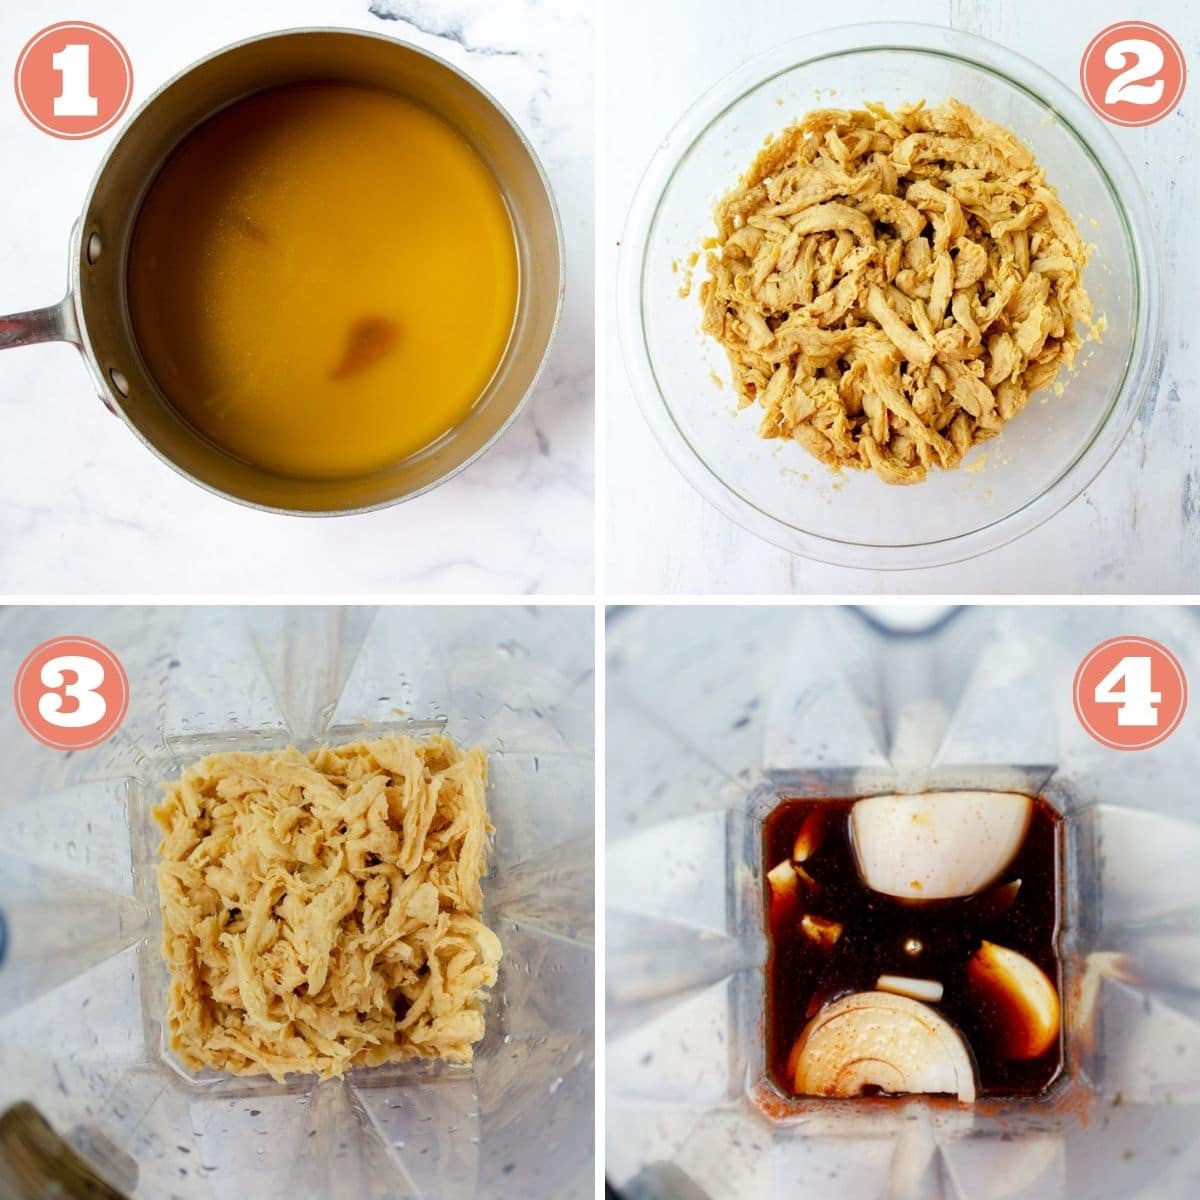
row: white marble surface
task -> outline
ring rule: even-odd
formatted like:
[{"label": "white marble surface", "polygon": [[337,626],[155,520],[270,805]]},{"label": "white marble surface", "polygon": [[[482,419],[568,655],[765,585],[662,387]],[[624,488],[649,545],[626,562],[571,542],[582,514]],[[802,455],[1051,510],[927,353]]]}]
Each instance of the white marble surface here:
[{"label": "white marble surface", "polygon": [[[839,8],[764,0],[691,0],[684,20],[679,6],[632,0],[609,0],[606,41],[607,104],[604,231],[607,327],[607,590],[612,594],[683,593],[1192,593],[1200,570],[1200,438],[1197,433],[1200,339],[1193,337],[1200,223],[1196,147],[1200,14],[1183,0],[1154,0],[1131,7],[1119,0],[856,0]],[[956,566],[902,573],[849,570],[806,561],[758,540],[711,508],[671,466],[644,422],[632,396],[617,343],[614,294],[618,239],[638,180],[664,134],[713,81],[781,41],[836,24],[891,19],[943,24],[1009,45],[1074,86],[1084,46],[1103,27],[1135,16],[1163,25],[1182,43],[1193,73],[1180,109],[1157,125],[1141,129],[1112,129],[1123,150],[1140,172],[1158,221],[1166,279],[1165,369],[1127,441],[1088,491],[1046,525],[1001,550]]]},{"label": "white marble surface", "polygon": [[38,132],[19,111],[9,81],[18,52],[33,33],[58,20],[86,18],[107,27],[126,45],[135,69],[134,107],[165,79],[201,55],[251,34],[300,25],[346,26],[386,33],[435,52],[477,79],[505,105],[533,143],[549,174],[560,206],[567,244],[568,292],[562,328],[544,376],[519,420],[485,457],[449,483],[408,504],[366,516],[318,520],[262,514],[210,496],[156,461],[98,401],[73,347],[38,345],[0,354],[0,593],[304,594],[589,593],[593,577],[593,8],[588,0],[274,0],[163,5],[160,0],[40,0],[0,7],[0,312],[18,311],[60,299],[66,275],[66,243],[95,168],[117,130],[74,144]]}]

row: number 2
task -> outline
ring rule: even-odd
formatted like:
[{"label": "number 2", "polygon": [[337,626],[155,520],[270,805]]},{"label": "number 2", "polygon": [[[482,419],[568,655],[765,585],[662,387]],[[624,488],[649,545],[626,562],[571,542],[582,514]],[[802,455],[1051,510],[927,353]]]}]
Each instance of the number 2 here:
[{"label": "number 2", "polygon": [[94,117],[98,115],[98,99],[91,95],[90,78],[90,47],[87,43],[80,44],[72,43],[53,54],[51,61],[53,69],[60,73],[62,84],[60,93],[53,101],[54,116],[81,117]]},{"label": "number 2", "polygon": [[[1118,41],[1107,48],[1104,55],[1105,66],[1120,72],[1110,82],[1105,92],[1104,103],[1111,104],[1122,101],[1145,106],[1156,104],[1162,99],[1165,86],[1163,78],[1148,85],[1139,81],[1154,78],[1165,66],[1165,57],[1160,46],[1149,40],[1131,38]],[[1133,64],[1124,70],[1127,55],[1133,55]]]},{"label": "number 2", "polygon": [[[1116,722],[1120,726],[1136,726],[1155,727],[1159,724],[1157,708],[1162,701],[1162,694],[1152,690],[1151,658],[1147,656],[1126,656],[1095,686],[1095,699],[1097,703],[1119,705]],[[1124,688],[1120,691],[1114,690],[1116,683],[1124,682]]]},{"label": "number 2", "polygon": [[[78,655],[63,655],[48,660],[41,669],[40,676],[42,684],[51,690],[43,694],[38,701],[38,710],[43,719],[50,724],[62,728],[83,728],[97,724],[103,719],[107,711],[106,700],[95,690],[103,684],[106,676],[103,666],[94,659]],[[67,684],[63,671],[72,672],[77,678],[72,682]],[[64,708],[64,697],[75,701],[75,708]]]}]

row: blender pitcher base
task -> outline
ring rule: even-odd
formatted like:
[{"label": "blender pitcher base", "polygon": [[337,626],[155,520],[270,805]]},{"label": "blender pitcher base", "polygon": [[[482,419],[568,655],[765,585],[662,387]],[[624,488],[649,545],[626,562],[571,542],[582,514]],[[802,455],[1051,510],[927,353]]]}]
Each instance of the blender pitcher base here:
[{"label": "blender pitcher base", "polygon": [[[608,1173],[618,1191],[635,1184],[649,1198],[669,1165],[700,1196],[736,1200],[776,1197],[992,1200],[1151,1200],[1186,1200],[1200,1165],[1200,1005],[1200,825],[1190,818],[1192,783],[1200,766],[1194,739],[1171,738],[1150,762],[1091,744],[1071,713],[1069,685],[1082,652],[1128,624],[1127,609],[965,608],[903,635],[845,608],[709,608],[687,617],[640,608],[610,624],[609,727],[637,750],[610,760],[608,873]],[[784,1097],[765,1071],[763,819],[782,796],[814,799],[962,789],[1039,794],[1063,816],[1060,949],[1064,1068],[1056,1082],[1039,1098],[985,1097],[971,1104],[923,1096],[835,1100]],[[1136,625],[1150,636],[1167,620],[1171,642],[1200,646],[1195,629],[1155,610],[1138,610]]]}]

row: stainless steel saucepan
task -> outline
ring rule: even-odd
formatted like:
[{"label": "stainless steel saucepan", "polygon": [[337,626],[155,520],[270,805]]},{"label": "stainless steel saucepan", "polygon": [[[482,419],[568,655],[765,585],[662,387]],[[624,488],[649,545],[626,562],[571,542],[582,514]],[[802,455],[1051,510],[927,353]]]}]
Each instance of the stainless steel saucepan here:
[{"label": "stainless steel saucepan", "polygon": [[[159,89],[130,119],[101,164],[71,238],[68,294],[58,305],[0,318],[0,348],[61,339],[78,345],[103,400],[151,450],[185,476],[214,493],[257,507],[291,513],[328,515],[375,509],[418,495],[450,477],[483,453],[513,420],[541,370],[559,320],[564,282],[561,228],[549,184],[532,148],[501,106],[475,83],[437,58],[385,36],[325,29],[278,32],[246,40],[198,61]],[[126,294],[126,262],[135,219],[148,188],[167,156],[192,130],[225,106],[267,88],[307,81],[351,82],[388,88],[433,110],[462,134],[488,164],[506,200],[514,228],[520,281],[513,331],[498,369],[466,419],[437,442],[384,471],[347,480],[286,477],[238,460],[208,441],[174,411],[144,364],[131,324]]]}]

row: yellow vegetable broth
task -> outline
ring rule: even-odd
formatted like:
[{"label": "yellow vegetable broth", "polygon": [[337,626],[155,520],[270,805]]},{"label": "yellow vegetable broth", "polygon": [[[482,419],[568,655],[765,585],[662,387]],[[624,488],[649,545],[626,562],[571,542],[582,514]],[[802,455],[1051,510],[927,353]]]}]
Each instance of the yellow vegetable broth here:
[{"label": "yellow vegetable broth", "polygon": [[480,157],[454,129],[421,106],[381,89],[337,83],[284,86],[237,102],[199,127],[172,154],[153,183],[137,219],[129,261],[129,301],[136,335],[150,371],[178,413],[215,443],[245,461],[292,476],[331,477],[359,475],[387,467],[427,446],[464,419],[495,371],[511,333],[519,275],[511,223],[499,187]]}]

